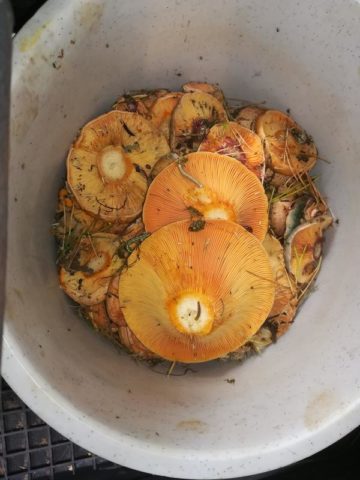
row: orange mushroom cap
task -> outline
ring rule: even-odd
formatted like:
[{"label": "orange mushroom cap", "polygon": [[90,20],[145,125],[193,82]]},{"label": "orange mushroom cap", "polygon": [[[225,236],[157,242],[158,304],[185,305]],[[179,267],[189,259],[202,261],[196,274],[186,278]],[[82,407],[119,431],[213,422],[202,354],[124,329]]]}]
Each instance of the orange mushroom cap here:
[{"label": "orange mushroom cap", "polygon": [[264,108],[254,105],[249,105],[242,108],[235,114],[234,121],[242,126],[251,130],[255,130],[256,125],[256,121],[259,116],[265,112]]},{"label": "orange mushroom cap", "polygon": [[153,104],[151,108],[151,120],[152,122],[166,138],[168,141],[170,136],[170,126],[171,118],[173,111],[177,105],[180,99],[183,94],[180,92],[172,92],[158,98]]},{"label": "orange mushroom cap", "polygon": [[112,111],[99,117],[85,125],[70,151],[67,160],[68,182],[75,197],[82,209],[107,221],[125,223],[130,221],[140,214],[147,189],[147,178],[153,166],[159,158],[170,151],[166,140],[151,123],[138,114],[119,111]]},{"label": "orange mushroom cap", "polygon": [[170,142],[172,151],[180,152],[192,150],[202,141],[209,128],[216,123],[228,120],[224,105],[216,99],[213,95],[201,92],[195,92],[191,93],[184,93],[173,112],[171,123]]},{"label": "orange mushroom cap", "polygon": [[202,184],[201,188],[182,175],[176,163],[169,165],[156,176],[149,188],[143,209],[143,219],[146,231],[153,232],[161,227],[170,223],[191,218],[191,210],[196,209],[205,219],[221,219],[233,221],[243,226],[261,240],[265,237],[268,225],[268,201],[262,185],[255,175],[235,159],[214,153],[196,152],[188,155],[184,170]]},{"label": "orange mushroom cap", "polygon": [[235,122],[226,122],[214,125],[209,131],[206,137],[200,145],[198,151],[214,152],[232,157],[240,161],[259,178],[263,177],[264,171],[265,157],[261,139],[257,134],[250,130],[241,126]]},{"label": "orange mushroom cap", "polygon": [[259,241],[239,225],[221,220],[208,222],[202,231],[189,232],[189,221],[178,222],[159,229],[142,243],[140,250],[129,258],[133,266],[121,274],[119,284],[119,297],[124,316],[129,327],[143,344],[161,357],[172,361],[201,362],[215,359],[239,348],[258,330],[268,315],[274,301],[274,283],[268,256]]},{"label": "orange mushroom cap", "polygon": [[184,92],[188,93],[197,92],[207,93],[213,95],[218,100],[222,103],[225,103],[225,98],[224,94],[220,88],[219,89],[218,85],[212,84],[205,82],[187,82],[189,83],[185,83],[182,87],[184,91]]},{"label": "orange mushroom cap", "polygon": [[257,118],[256,123],[256,130],[258,134],[264,141],[264,146],[268,164],[275,172],[286,175],[295,176],[308,171],[313,168],[317,160],[317,149],[311,136],[289,116],[280,111],[274,110],[268,110]]},{"label": "orange mushroom cap", "polygon": [[120,246],[120,240],[116,235],[107,233],[97,233],[81,237],[75,245],[74,250],[69,253],[69,261],[59,269],[59,282],[61,287],[67,295],[77,302],[82,305],[92,305],[97,304],[105,300],[106,295],[111,276],[120,270],[123,265],[123,260],[117,255],[117,251]]}]

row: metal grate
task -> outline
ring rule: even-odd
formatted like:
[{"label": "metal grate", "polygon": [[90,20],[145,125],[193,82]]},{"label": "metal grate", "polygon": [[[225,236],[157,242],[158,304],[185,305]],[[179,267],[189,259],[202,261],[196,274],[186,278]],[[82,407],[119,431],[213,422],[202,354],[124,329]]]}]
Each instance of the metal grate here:
[{"label": "metal grate", "polygon": [[4,381],[2,381],[2,411],[0,417],[0,477],[9,480],[28,480],[43,479],[50,480],[71,478],[77,472],[112,470],[130,474],[135,471],[114,464],[108,461],[96,456],[71,442],[45,423],[26,406]]}]

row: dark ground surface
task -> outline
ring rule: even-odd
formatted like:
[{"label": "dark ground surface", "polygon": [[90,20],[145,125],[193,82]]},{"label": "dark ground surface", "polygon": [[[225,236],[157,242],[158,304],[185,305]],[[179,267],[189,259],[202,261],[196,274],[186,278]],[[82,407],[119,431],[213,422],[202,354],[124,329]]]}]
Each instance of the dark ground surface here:
[{"label": "dark ground surface", "polygon": [[[69,479],[104,480],[138,480],[142,479],[155,480],[161,478],[145,474],[116,465],[94,455],[69,441],[46,424],[29,409],[3,381],[2,386],[2,401],[0,407],[0,477],[9,480],[64,480]],[[309,458],[277,472],[270,473],[263,478],[275,480],[355,480],[360,479],[360,426],[357,429],[332,446]],[[14,31],[18,30],[45,0],[12,0],[15,19]]]}]

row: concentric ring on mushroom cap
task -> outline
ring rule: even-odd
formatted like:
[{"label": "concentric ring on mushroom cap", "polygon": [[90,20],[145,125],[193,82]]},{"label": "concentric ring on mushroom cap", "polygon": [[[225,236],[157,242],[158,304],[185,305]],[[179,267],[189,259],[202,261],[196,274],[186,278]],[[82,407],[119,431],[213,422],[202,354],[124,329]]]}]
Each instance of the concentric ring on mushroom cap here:
[{"label": "concentric ring on mushroom cap", "polygon": [[169,152],[169,147],[167,141],[155,128],[151,123],[138,114],[120,111],[112,111],[99,117],[85,125],[70,151],[67,160],[68,182],[81,208],[109,222],[129,222],[140,214],[147,188],[147,176],[158,159]]},{"label": "concentric ring on mushroom cap", "polygon": [[239,348],[257,331],[265,320],[272,306],[274,298],[274,284],[269,259],[263,247],[257,239],[240,226],[231,221],[209,221],[201,231],[190,233],[188,221],[177,222],[157,230],[141,244],[140,251],[133,254],[128,260],[133,266],[122,273],[119,283],[119,296],[126,322],[139,340],[149,349],[160,356],[171,361],[200,362],[215,359]]},{"label": "concentric ring on mushroom cap", "polygon": [[156,176],[149,188],[143,208],[143,219],[146,231],[153,232],[163,226],[177,221],[191,218],[191,208],[199,211],[207,219],[220,219],[233,221],[240,224],[254,234],[258,239],[263,240],[266,234],[268,225],[268,201],[262,185],[256,176],[238,161],[232,158],[214,153],[202,152],[196,152],[188,155],[183,169],[203,185],[201,189],[187,178],[182,175],[176,163],[169,165]]}]

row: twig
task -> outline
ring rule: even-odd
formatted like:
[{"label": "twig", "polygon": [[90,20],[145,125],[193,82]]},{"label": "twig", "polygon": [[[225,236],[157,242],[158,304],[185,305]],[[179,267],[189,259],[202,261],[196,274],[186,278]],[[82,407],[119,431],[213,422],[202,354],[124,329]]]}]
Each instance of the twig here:
[{"label": "twig", "polygon": [[168,369],[167,375],[168,377],[171,376],[172,373],[176,365],[176,361],[173,361],[171,365],[170,366],[169,371]]}]

